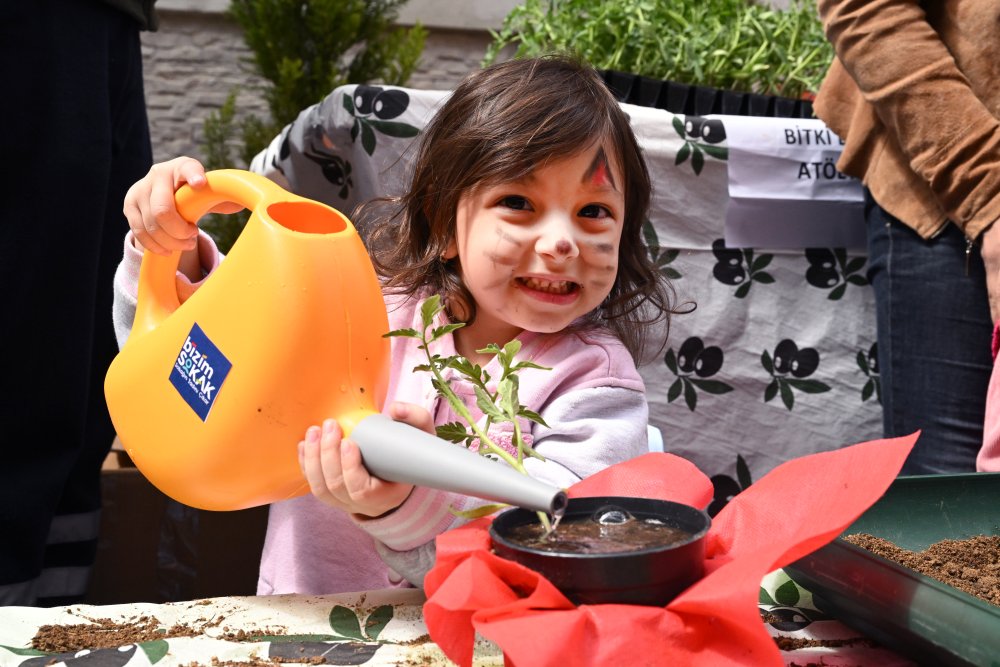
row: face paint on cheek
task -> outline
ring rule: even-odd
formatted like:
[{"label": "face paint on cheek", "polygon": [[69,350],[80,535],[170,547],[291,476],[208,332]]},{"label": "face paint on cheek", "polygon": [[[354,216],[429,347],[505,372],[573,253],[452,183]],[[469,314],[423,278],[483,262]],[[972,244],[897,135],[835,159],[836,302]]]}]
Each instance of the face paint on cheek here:
[{"label": "face paint on cheek", "polygon": [[512,266],[516,264],[517,260],[514,258],[503,255],[502,254],[488,251],[484,251],[483,256],[490,262],[497,265]]},{"label": "face paint on cheek", "polygon": [[612,290],[616,276],[616,272],[613,267],[608,267],[613,269],[602,278],[597,278],[587,281],[584,287],[585,293],[594,295],[603,294],[605,297]]},{"label": "face paint on cheek", "polygon": [[517,238],[501,229],[495,229],[496,243],[492,248],[487,248],[483,250],[483,257],[496,265],[511,266],[517,263],[516,255],[523,244],[522,240]]},{"label": "face paint on cheek", "polygon": [[605,254],[613,254],[615,251],[615,245],[611,243],[596,243],[592,246],[596,253]]},{"label": "face paint on cheek", "polygon": [[510,234],[500,229],[496,229],[495,233],[499,240],[505,242],[512,244],[518,249],[522,244],[522,240],[516,238]]},{"label": "face paint on cheek", "polygon": [[[489,276],[483,277],[483,287],[486,289],[494,289],[505,286],[511,283],[515,277],[513,267],[508,271],[498,271]],[[506,310],[506,304],[500,306],[500,310]]]}]

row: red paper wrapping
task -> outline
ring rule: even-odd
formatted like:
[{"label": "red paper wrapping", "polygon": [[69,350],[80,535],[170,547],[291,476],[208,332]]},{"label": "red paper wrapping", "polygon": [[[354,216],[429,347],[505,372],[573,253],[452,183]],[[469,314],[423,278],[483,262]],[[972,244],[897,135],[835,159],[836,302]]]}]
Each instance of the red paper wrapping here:
[{"label": "red paper wrapping", "polygon": [[[431,637],[451,659],[463,667],[471,665],[476,632],[498,644],[512,666],[659,665],[783,665],[780,652],[761,621],[757,604],[761,578],[833,540],[881,496],[895,478],[919,434],[873,441],[798,458],[780,465],[729,502],[714,519],[706,541],[706,575],[664,607],[607,604],[575,606],[540,574],[492,554],[488,529],[491,518],[482,519],[437,537],[437,562],[426,578],[424,614]],[[651,453],[611,467],[571,487],[570,497],[631,496],[670,500],[705,508],[712,498],[712,482],[691,463],[671,454]]]}]

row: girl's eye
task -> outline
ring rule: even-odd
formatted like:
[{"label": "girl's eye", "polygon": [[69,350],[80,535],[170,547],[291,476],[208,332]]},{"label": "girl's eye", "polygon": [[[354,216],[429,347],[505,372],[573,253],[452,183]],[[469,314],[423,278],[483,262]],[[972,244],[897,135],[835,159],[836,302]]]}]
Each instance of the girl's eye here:
[{"label": "girl's eye", "polygon": [[580,217],[591,218],[610,218],[614,216],[607,207],[596,204],[591,204],[582,208],[578,214]]},{"label": "girl's eye", "polygon": [[516,195],[509,195],[500,199],[498,203],[500,206],[514,210],[530,210],[531,208],[530,204],[525,197]]}]

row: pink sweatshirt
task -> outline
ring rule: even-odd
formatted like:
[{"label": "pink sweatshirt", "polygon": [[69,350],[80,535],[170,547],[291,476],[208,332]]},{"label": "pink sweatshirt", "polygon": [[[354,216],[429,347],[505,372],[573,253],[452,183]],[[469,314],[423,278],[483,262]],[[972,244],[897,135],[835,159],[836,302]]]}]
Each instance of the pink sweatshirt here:
[{"label": "pink sweatshirt", "polygon": [[[549,427],[525,421],[520,425],[527,438],[546,460],[525,462],[533,476],[563,488],[606,467],[646,452],[647,407],[643,382],[627,349],[609,333],[541,334],[525,332],[518,337],[523,346],[518,358],[532,361],[553,370],[530,369],[520,372],[519,400],[540,414]],[[426,488],[416,488],[398,509],[379,519],[363,520],[323,504],[310,495],[271,504],[258,585],[258,594],[298,593],[322,594],[421,584],[423,576],[433,564],[435,535],[462,523],[449,509],[464,509],[483,504],[482,500]],[[415,339],[392,338],[388,402],[398,400],[420,404],[431,412],[437,425],[458,420],[445,400],[439,400],[427,374],[412,369],[426,360]],[[122,345],[133,320],[140,256],[127,237],[124,258],[115,279],[115,325]],[[419,306],[421,299],[386,296],[390,328],[421,328]],[[221,259],[209,237],[201,235],[202,257],[209,274]],[[491,427],[491,438],[512,448],[510,424]],[[439,340],[432,351],[445,356],[456,353],[451,335]],[[472,384],[453,378],[452,387],[463,398],[473,397]],[[496,360],[485,366],[491,377],[501,376]],[[179,289],[191,290],[186,281],[178,277]]]},{"label": "pink sweatshirt", "polygon": [[[983,443],[977,458],[977,471],[984,472],[1000,472],[1000,367],[995,363],[993,368],[987,393],[984,421],[984,428]],[[1000,346],[1000,323],[993,331],[992,351],[995,362]]]}]

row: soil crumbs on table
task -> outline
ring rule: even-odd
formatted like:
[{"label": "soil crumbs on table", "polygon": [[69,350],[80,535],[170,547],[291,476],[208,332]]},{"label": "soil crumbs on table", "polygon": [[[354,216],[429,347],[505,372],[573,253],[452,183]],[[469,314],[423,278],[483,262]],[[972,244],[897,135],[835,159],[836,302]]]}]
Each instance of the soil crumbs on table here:
[{"label": "soil crumbs on table", "polygon": [[[281,664],[296,663],[319,665],[326,664],[325,659],[321,656],[314,656],[312,657],[299,659],[286,657],[262,658],[251,658],[243,660],[221,660],[215,657],[211,659],[211,667],[274,667]],[[184,667],[208,667],[200,663],[194,662],[181,666]]]},{"label": "soil crumbs on table", "polygon": [[84,648],[111,648],[160,639],[195,636],[201,634],[201,629],[182,625],[164,628],[157,618],[150,616],[138,616],[123,622],[116,622],[106,618],[90,619],[90,623],[62,625],[42,625],[32,639],[32,648],[48,653],[58,653],[75,651]]},{"label": "soil crumbs on table", "polygon": [[868,534],[860,533],[846,536],[844,540],[994,605],[1000,606],[1000,536],[988,536],[982,535],[959,540],[948,539],[936,542],[923,551],[915,552],[904,549],[887,540]]},{"label": "soil crumbs on table", "polygon": [[[167,628],[154,616],[142,615],[116,621],[106,618],[89,618],[77,612],[69,611],[89,622],[77,624],[44,625],[39,627],[32,639],[32,648],[47,653],[61,653],[89,649],[114,648],[151,641],[183,637],[195,637],[203,635],[206,629],[219,627],[224,621],[222,615],[211,620],[203,618],[192,624],[176,624]],[[236,630],[224,625],[216,639],[237,642],[255,642],[266,636],[280,636],[287,633],[287,629],[279,626]]]}]

